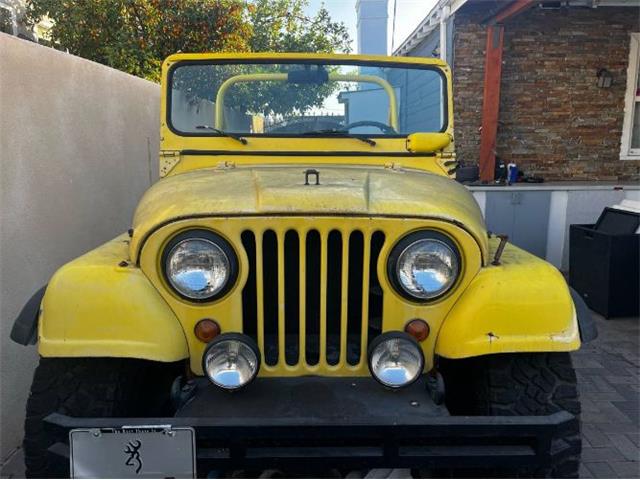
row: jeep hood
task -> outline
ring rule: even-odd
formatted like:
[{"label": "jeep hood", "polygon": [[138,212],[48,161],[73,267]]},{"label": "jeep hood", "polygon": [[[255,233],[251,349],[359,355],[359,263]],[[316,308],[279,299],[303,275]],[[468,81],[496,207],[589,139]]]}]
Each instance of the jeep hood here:
[{"label": "jeep hood", "polygon": [[136,258],[145,238],[157,228],[169,222],[191,217],[285,214],[356,215],[407,217],[422,217],[454,222],[466,230],[476,239],[485,258],[487,258],[487,236],[482,214],[472,195],[466,188],[449,178],[430,173],[382,168],[357,168],[316,166],[319,176],[319,185],[315,185],[315,175],[309,175],[309,185],[305,185],[304,166],[289,167],[262,167],[197,170],[167,177],[159,181],[146,192],[138,205],[133,221],[132,258]]}]

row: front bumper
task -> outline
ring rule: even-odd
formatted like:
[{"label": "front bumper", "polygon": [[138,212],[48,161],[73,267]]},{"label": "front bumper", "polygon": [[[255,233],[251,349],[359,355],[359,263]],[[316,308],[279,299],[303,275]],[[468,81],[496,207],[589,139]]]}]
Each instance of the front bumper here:
[{"label": "front bumper", "polygon": [[225,392],[203,382],[188,383],[191,395],[172,418],[74,418],[58,414],[51,415],[45,419],[60,440],[51,450],[64,457],[69,431],[75,428],[104,428],[157,425],[190,426],[196,430],[197,462],[198,475],[204,475],[211,470],[272,468],[307,471],[312,468],[459,468],[478,468],[544,466],[565,456],[577,453],[575,447],[558,440],[578,419],[564,411],[545,416],[482,416],[472,417],[450,416],[444,407],[433,404],[427,392],[424,379],[405,389],[394,391],[386,390],[370,378],[332,378],[304,377],[300,378],[259,378],[244,390],[232,393]]}]

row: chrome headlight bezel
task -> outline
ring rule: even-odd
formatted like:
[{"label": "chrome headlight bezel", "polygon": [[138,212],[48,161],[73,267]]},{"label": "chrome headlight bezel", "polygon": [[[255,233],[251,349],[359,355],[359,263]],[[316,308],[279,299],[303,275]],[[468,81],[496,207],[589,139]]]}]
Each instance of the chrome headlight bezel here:
[{"label": "chrome headlight bezel", "polygon": [[[462,259],[458,248],[451,238],[439,232],[431,230],[421,230],[410,233],[397,242],[390,252],[387,263],[387,274],[389,281],[396,292],[404,298],[419,303],[428,303],[433,302],[441,298],[450,292],[454,287],[458,283],[462,269]],[[447,288],[436,294],[425,297],[414,295],[406,289],[399,278],[400,262],[403,253],[415,244],[424,241],[430,241],[437,242],[445,246],[449,249],[456,260],[457,266],[453,280]]]},{"label": "chrome headlight bezel", "polygon": [[[236,391],[244,388],[255,380],[261,367],[261,355],[258,346],[252,338],[244,334],[240,333],[231,332],[221,334],[217,336],[208,344],[203,353],[202,360],[202,368],[204,374],[214,386],[227,391]],[[249,378],[243,384],[232,387],[223,385],[215,380],[209,373],[207,366],[209,355],[212,349],[224,342],[236,342],[243,345],[253,352],[255,359],[255,368]]]},{"label": "chrome headlight bezel", "polygon": [[[238,275],[238,260],[235,251],[228,241],[218,234],[212,231],[200,229],[192,229],[175,235],[166,245],[161,256],[161,268],[164,279],[167,284],[180,298],[197,303],[208,303],[219,299],[226,295],[235,285]],[[224,284],[220,289],[210,296],[204,297],[192,297],[179,290],[171,278],[169,270],[169,263],[172,253],[177,246],[188,240],[202,240],[213,244],[220,249],[226,258],[228,265],[228,274]]]},{"label": "chrome headlight bezel", "polygon": [[[386,387],[392,389],[398,389],[407,387],[413,384],[422,376],[425,363],[424,354],[420,345],[416,339],[407,333],[398,331],[390,331],[382,334],[373,339],[367,351],[367,359],[369,370],[371,375],[377,382]],[[376,374],[376,370],[373,364],[373,357],[377,349],[383,344],[395,339],[405,342],[415,348],[418,359],[416,366],[416,375],[411,379],[405,383],[401,384],[393,384],[386,382]]]}]

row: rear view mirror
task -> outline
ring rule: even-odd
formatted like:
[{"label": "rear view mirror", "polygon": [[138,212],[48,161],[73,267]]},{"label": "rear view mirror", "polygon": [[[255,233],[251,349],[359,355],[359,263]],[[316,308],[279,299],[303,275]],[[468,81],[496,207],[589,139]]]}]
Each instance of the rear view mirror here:
[{"label": "rear view mirror", "polygon": [[294,70],[287,73],[287,82],[297,84],[319,84],[327,83],[329,79],[329,73],[324,69],[320,67],[314,70],[310,69],[298,70]]},{"label": "rear view mirror", "polygon": [[445,148],[451,143],[452,139],[451,135],[447,133],[433,133],[419,132],[408,135],[406,142],[406,148],[409,152],[416,153],[430,153],[439,151]]}]

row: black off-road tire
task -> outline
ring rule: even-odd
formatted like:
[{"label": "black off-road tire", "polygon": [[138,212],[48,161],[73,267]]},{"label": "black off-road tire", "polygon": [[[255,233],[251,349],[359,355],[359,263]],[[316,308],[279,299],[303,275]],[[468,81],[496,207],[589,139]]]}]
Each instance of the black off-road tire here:
[{"label": "black off-road tire", "polygon": [[578,395],[576,374],[572,365],[570,354],[565,352],[551,353],[523,353],[491,355],[461,360],[440,359],[440,371],[444,377],[446,392],[446,404],[452,415],[546,415],[565,410],[576,416],[578,420],[573,428],[562,437],[553,441],[561,446],[572,445],[577,453],[560,460],[550,467],[516,472],[508,472],[507,475],[515,475],[528,477],[578,478],[581,446],[580,425],[579,419],[581,408]]},{"label": "black off-road tire", "polygon": [[172,414],[169,398],[171,381],[180,374],[180,365],[128,359],[100,358],[41,358],[35,372],[26,408],[25,433],[23,445],[27,478],[69,478],[69,463],[49,453],[48,448],[56,441],[49,430],[45,430],[43,419],[52,412],[77,417],[124,417],[167,416]]}]

